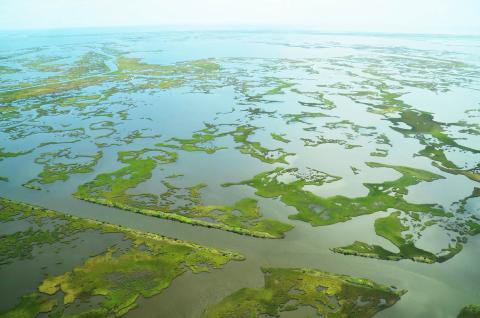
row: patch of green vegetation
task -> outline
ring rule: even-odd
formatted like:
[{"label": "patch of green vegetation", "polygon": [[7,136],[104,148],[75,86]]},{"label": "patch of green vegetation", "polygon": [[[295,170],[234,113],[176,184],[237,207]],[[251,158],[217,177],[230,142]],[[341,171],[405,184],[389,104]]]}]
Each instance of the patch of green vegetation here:
[{"label": "patch of green vegetation", "polygon": [[107,138],[113,135],[117,130],[114,128],[119,124],[109,120],[103,120],[105,121],[94,122],[89,125],[89,129],[93,131],[105,131],[105,133],[101,135],[95,137],[95,139],[106,138]]},{"label": "patch of green vegetation", "polygon": [[208,72],[215,72],[220,70],[220,65],[212,59],[205,59],[181,62],[170,65],[150,64],[142,62],[141,59],[122,56],[117,57],[118,73],[131,73],[154,76],[178,75],[180,73],[194,73],[200,74]]},{"label": "patch of green vegetation", "polygon": [[[165,164],[171,163],[177,161],[177,153],[171,152],[157,148],[145,148],[138,151],[122,151],[118,153],[118,160],[127,166],[110,173],[98,174],[94,180],[80,186],[74,195],[78,198],[107,205],[124,206],[138,206],[142,207],[138,202],[148,199],[153,200],[156,198],[152,195],[142,195],[128,194],[127,190],[134,188],[141,183],[150,179],[153,171],[156,167],[158,163]],[[148,201],[144,206],[148,206]],[[136,200],[137,198],[142,200]]]},{"label": "patch of green vegetation", "polygon": [[171,148],[176,149],[180,149],[184,151],[202,151],[208,154],[212,154],[220,150],[225,149],[225,147],[217,147],[212,143],[216,138],[220,136],[218,127],[211,124],[205,123],[205,128],[193,133],[191,139],[173,138],[168,141],[171,142],[175,142],[181,145],[167,144],[157,144],[157,146],[162,146]]},{"label": "patch of green vegetation", "polygon": [[471,219],[466,221],[466,225],[467,225],[469,229],[468,230],[469,234],[473,236],[474,235],[480,234],[480,220],[478,217],[476,221],[475,221]]},{"label": "patch of green vegetation", "polygon": [[281,134],[271,133],[271,137],[275,140],[285,143],[289,143],[290,141],[289,139],[285,138],[285,134]]},{"label": "patch of green vegetation", "polygon": [[[400,113],[400,117],[391,119],[389,120],[395,124],[402,123],[408,125],[410,129],[396,127],[395,126],[391,128],[399,132],[400,132],[406,136],[414,136],[426,147],[418,153],[419,155],[427,157],[434,161],[439,168],[443,168],[447,171],[450,170],[459,173],[461,170],[445,156],[444,150],[449,147],[472,153],[480,153],[480,150],[464,146],[456,142],[456,140],[448,135],[445,131],[446,124],[435,121],[432,115],[428,113],[414,110],[405,110]],[[475,173],[471,171],[472,175],[468,178],[474,177]],[[428,138],[425,136],[431,136],[433,140]],[[479,181],[474,179],[472,180]]]},{"label": "patch of green vegetation", "polygon": [[14,68],[2,65],[0,65],[0,74],[4,75],[11,74],[18,72],[19,70]]},{"label": "patch of green vegetation", "polygon": [[9,178],[7,177],[0,176],[0,181],[4,182],[8,182],[9,180]]},{"label": "patch of green vegetation", "polygon": [[0,122],[8,122],[12,120],[17,119],[21,117],[21,113],[15,107],[3,105],[0,104]]},{"label": "patch of green vegetation", "polygon": [[101,295],[106,299],[99,305],[105,317],[112,314],[120,316],[137,306],[136,301],[139,297],[152,297],[168,287],[175,278],[188,270],[196,273],[208,271],[212,268],[218,268],[235,256],[213,250],[205,249],[174,242],[161,242],[155,239],[146,238],[146,240],[140,239],[135,243],[144,244],[148,250],[142,251],[137,249],[126,252],[119,256],[113,256],[115,249],[110,250],[106,253],[89,259],[82,265],[62,275],[46,278],[39,287],[39,291],[49,295],[53,295],[60,291],[64,294],[63,299],[63,305],[69,305],[77,299],[83,299]]},{"label": "patch of green vegetation", "polygon": [[377,135],[376,140],[377,144],[392,146],[391,142],[387,135],[384,134],[384,133]]},{"label": "patch of green vegetation", "polygon": [[[104,153],[100,151],[93,155],[72,155],[71,149],[67,148],[68,149],[63,149],[53,152],[42,153],[39,157],[35,159],[35,163],[43,165],[43,170],[39,173],[38,177],[29,181],[22,186],[37,190],[42,188],[38,184],[44,185],[53,183],[57,181],[67,181],[72,174],[91,173]],[[77,162],[83,160],[85,162]]]},{"label": "patch of green vegetation", "polygon": [[384,218],[378,218],[375,222],[375,230],[376,234],[388,240],[399,248],[399,252],[395,253],[387,250],[380,246],[376,245],[371,245],[357,241],[348,246],[333,248],[332,251],[347,255],[351,255],[388,260],[393,260],[410,259],[419,262],[428,263],[443,262],[451,258],[457,254],[462,250],[462,244],[458,243],[454,246],[449,246],[446,254],[436,255],[430,252],[417,248],[409,235],[402,235],[402,232],[408,231],[409,227],[404,225],[401,221],[401,212],[395,212]]},{"label": "patch of green vegetation", "polygon": [[5,158],[11,158],[20,156],[28,154],[32,152],[33,150],[33,149],[17,152],[6,152],[5,153],[4,148],[0,147],[0,161],[1,161]]},{"label": "patch of green vegetation", "polygon": [[420,138],[421,135],[429,135],[446,145],[458,147],[458,148],[471,151],[473,149],[459,145],[454,139],[448,136],[445,132],[442,124],[434,120],[433,119],[433,115],[428,113],[415,110],[406,109],[401,112],[399,118],[390,119],[390,121],[397,124],[402,123],[411,127],[408,129],[394,126],[391,128],[406,135],[416,135]]},{"label": "patch of green vegetation", "polygon": [[350,167],[354,175],[358,175],[359,174],[361,170],[359,168],[352,166]]},{"label": "patch of green vegetation", "polygon": [[17,220],[24,220],[27,226],[25,230],[19,231],[9,234],[4,234],[0,235],[0,265],[10,263],[15,259],[21,259],[32,258],[32,252],[35,247],[55,243],[68,243],[73,235],[89,228],[94,229],[99,229],[98,224],[85,221],[49,210],[43,209],[39,207],[31,205],[0,198],[0,222],[5,223]]},{"label": "patch of green vegetation", "polygon": [[308,120],[306,119],[332,117],[330,116],[320,112],[302,112],[298,114],[288,114],[281,116],[285,119],[287,124],[293,123],[297,123],[312,124],[305,120]]},{"label": "patch of green vegetation", "polygon": [[326,317],[371,317],[380,311],[394,305],[406,291],[398,291],[391,288],[377,284],[370,280],[328,273],[312,269],[263,268],[265,284],[261,289],[244,288],[226,297],[218,304],[208,307],[202,316],[206,318],[237,317],[279,317],[282,312],[289,311],[294,311],[303,306],[313,307],[319,316]]},{"label": "patch of green vegetation", "polygon": [[309,138],[300,138],[304,143],[305,148],[306,147],[316,147],[323,144],[335,144],[344,146],[345,149],[352,149],[354,148],[361,147],[361,145],[352,144],[345,140],[341,139],[335,139],[327,138],[323,136],[316,136],[316,140]]},{"label": "patch of green vegetation", "polygon": [[41,56],[33,60],[30,60],[23,64],[23,66],[36,71],[41,72],[58,72],[62,71],[65,66],[66,65],[60,65],[52,62],[55,62],[59,60],[59,58],[55,56]]},{"label": "patch of green vegetation", "polygon": [[22,186],[28,189],[39,191],[43,190],[42,189],[40,186],[35,184],[35,180],[31,180],[23,184],[22,185]]},{"label": "patch of green vegetation", "polygon": [[[305,131],[318,133],[312,137],[299,138],[304,141],[304,145],[310,147],[316,147],[323,144],[335,144],[343,146],[346,149],[351,149],[363,146],[356,142],[360,142],[363,144],[362,138],[367,137],[372,141],[369,142],[374,142],[378,144],[384,144],[388,138],[384,135],[380,135],[373,126],[363,126],[355,123],[349,120],[341,120],[337,121],[329,121],[320,126],[318,125],[313,125],[304,129]],[[371,155],[385,157],[388,151],[377,148],[377,152],[372,152]]]},{"label": "patch of green vegetation", "polygon": [[375,151],[370,153],[370,156],[381,157],[386,157],[388,154],[388,150],[384,149],[376,148],[376,150]]},{"label": "patch of green vegetation", "polygon": [[332,251],[338,253],[347,255],[351,255],[364,257],[381,259],[386,260],[399,260],[403,258],[399,254],[389,251],[378,245],[370,245],[366,243],[360,241],[356,241],[352,244],[347,246],[341,247],[332,248]]},{"label": "patch of green vegetation", "polygon": [[[293,155],[293,153],[287,153],[282,148],[268,149],[262,146],[260,142],[254,141],[250,141],[249,137],[254,134],[259,127],[248,125],[238,125],[235,129],[230,131],[220,132],[218,127],[212,124],[205,123],[205,128],[202,129],[193,133],[191,138],[187,139],[179,138],[171,138],[168,142],[170,143],[160,143],[156,145],[160,147],[165,147],[187,151],[202,151],[211,154],[226,148],[216,146],[212,143],[215,139],[231,135],[235,143],[240,144],[237,148],[242,154],[246,154],[267,163],[287,163],[286,158],[288,156]],[[170,142],[175,142],[178,144],[173,144]]]},{"label": "patch of green vegetation", "polygon": [[400,219],[401,213],[399,212],[395,212],[384,218],[378,218],[375,222],[375,227],[377,235],[381,236],[392,242],[395,246],[399,247],[405,244],[405,240],[402,236],[402,232],[408,230],[408,227],[403,225]]},{"label": "patch of green vegetation", "polygon": [[271,237],[276,238],[283,237],[285,232],[291,230],[294,226],[271,219],[261,217],[257,204],[257,200],[249,198],[245,198],[237,202],[232,206],[219,205],[201,206],[194,206],[188,215],[193,218],[211,220],[222,223],[237,229],[241,233],[243,228],[252,233],[256,233],[256,236],[265,237],[265,233]]},{"label": "patch of green vegetation", "polygon": [[338,195],[326,198],[318,196],[302,188],[306,185],[320,185],[324,182],[332,182],[338,180],[338,177],[334,177],[324,174],[329,178],[313,183],[303,177],[291,182],[278,181],[280,176],[289,170],[278,168],[272,171],[260,173],[251,179],[237,183],[228,183],[223,186],[242,185],[248,185],[256,189],[256,195],[268,198],[278,198],[287,205],[295,207],[299,213],[289,216],[289,218],[305,221],[315,226],[332,224],[347,221],[356,216],[387,210],[392,208],[408,212],[420,212],[432,215],[443,215],[447,214],[442,208],[434,204],[421,204],[409,203],[402,197],[408,193],[407,187],[423,182],[429,182],[443,178],[442,176],[423,170],[407,167],[370,162],[366,164],[372,168],[392,168],[403,175],[398,179],[381,183],[365,183],[364,185],[370,191],[366,197],[350,198]]},{"label": "patch of green vegetation", "polygon": [[82,89],[84,88],[102,84],[111,78],[110,77],[101,75],[99,76],[95,76],[77,79],[69,81],[53,83],[46,82],[42,85],[25,88],[21,88],[14,90],[0,92],[0,103],[7,104],[7,105],[17,101],[32,98],[37,98],[51,94],[57,94],[68,91]]},{"label": "patch of green vegetation", "polygon": [[276,111],[268,111],[259,107],[250,107],[246,109],[243,109],[242,112],[244,112],[248,113],[247,117],[251,120],[255,119],[254,118],[266,116],[270,117],[274,117],[274,116],[276,113]]},{"label": "patch of green vegetation", "polygon": [[458,318],[480,318],[480,305],[468,305],[461,310],[457,317]]},{"label": "patch of green vegetation", "polygon": [[448,167],[446,167],[441,165],[435,162],[434,161],[433,165],[445,172],[452,174],[459,175],[463,175],[468,178],[474,181],[480,182],[480,165],[474,168],[470,169],[446,168]]},{"label": "patch of green vegetation", "polygon": [[243,125],[237,127],[235,131],[228,133],[233,136],[234,142],[242,144],[237,148],[242,154],[247,154],[266,163],[287,163],[286,158],[288,156],[294,155],[293,153],[289,153],[285,152],[282,148],[272,149],[268,149],[262,146],[260,142],[247,140],[258,128],[253,126],[247,125]]},{"label": "patch of green vegetation", "polygon": [[376,136],[377,134],[375,130],[376,130],[376,128],[372,126],[363,126],[356,124],[353,122],[349,120],[340,120],[342,121],[333,122],[329,122],[324,125],[324,127],[330,129],[328,130],[348,129],[362,136]]},{"label": "patch of green vegetation", "polygon": [[[122,92],[134,92],[155,89],[167,89],[184,85],[188,81],[193,83],[204,80],[208,77],[214,75],[220,70],[220,66],[213,60],[208,59],[180,62],[170,65],[164,65],[143,63],[139,59],[118,55],[116,62],[118,69],[114,72],[105,64],[109,58],[103,54],[92,51],[81,56],[71,65],[53,65],[46,63],[45,58],[41,57],[28,63],[33,67],[37,67],[39,71],[56,71],[55,75],[42,79],[27,86],[25,83],[21,83],[7,90],[0,93],[0,103],[8,105],[26,99],[39,98],[66,93],[74,90],[78,90],[100,85],[114,81]],[[131,79],[135,77],[135,82]]]},{"label": "patch of green vegetation", "polygon": [[250,95],[245,92],[247,102],[273,102],[265,98],[269,96],[274,95],[284,94],[286,90],[294,86],[295,84],[287,80],[275,77],[268,77],[266,79],[268,83],[267,91],[259,93],[252,95]]},{"label": "patch of green vegetation", "polygon": [[24,99],[37,98],[52,94],[57,94],[72,90],[76,90],[102,84],[112,78],[108,75],[109,69],[105,63],[107,56],[94,52],[87,52],[81,56],[74,62],[69,65],[49,64],[57,59],[56,57],[40,57],[27,63],[27,67],[34,69],[41,72],[56,72],[53,76],[42,79],[27,86],[22,83],[11,89],[0,93],[0,102],[8,104]]},{"label": "patch of green vegetation", "polygon": [[350,85],[337,85],[334,87],[343,91],[339,94],[350,98],[355,102],[369,106],[369,112],[379,115],[388,116],[404,109],[408,109],[408,105],[403,102],[400,98],[403,94],[401,93],[389,91],[390,86],[383,82],[383,77],[380,79],[373,81],[369,79],[366,79],[356,83],[361,85],[361,88]]},{"label": "patch of green vegetation", "polygon": [[135,141],[141,139],[155,139],[161,137],[161,134],[147,135],[142,132],[142,130],[146,130],[147,129],[143,129],[141,130],[135,130],[131,132],[126,136],[123,139],[122,137],[122,142],[125,144],[131,144]]},{"label": "patch of green vegetation", "polygon": [[35,246],[39,246],[45,244],[50,244],[61,241],[72,234],[68,231],[71,229],[68,225],[61,224],[63,225],[55,225],[55,229],[51,230],[36,229],[30,228],[25,231],[19,231],[12,234],[0,236],[0,265],[10,263],[15,259],[22,259],[31,258],[33,249]]},{"label": "patch of green vegetation", "polygon": [[[57,128],[47,125],[40,125],[25,123],[20,123],[10,126],[3,131],[8,133],[11,140],[19,140],[37,134],[49,134],[57,138],[62,137],[69,138],[73,138],[77,139],[81,137],[86,138],[85,129],[83,128],[65,128],[66,126],[61,125]],[[47,145],[52,144],[64,143],[66,141],[56,141],[54,138],[54,141],[46,141],[41,143],[38,147]],[[22,154],[26,154],[34,150],[33,148],[28,151],[22,151]]]},{"label": "patch of green vegetation", "polygon": [[[53,316],[62,314],[64,309],[71,307],[77,299],[87,303],[95,297],[102,296],[101,302],[93,308],[74,308],[76,315],[92,315],[95,311],[95,317],[105,317],[120,316],[137,306],[136,300],[140,297],[150,297],[159,293],[170,285],[171,281],[186,271],[190,271],[194,273],[205,272],[215,268],[220,268],[226,263],[232,260],[244,260],[243,256],[232,252],[210,248],[183,241],[168,238],[153,234],[135,231],[130,229],[86,219],[82,219],[39,207],[0,198],[0,213],[2,222],[8,222],[19,218],[38,227],[38,231],[24,231],[20,236],[16,233],[1,236],[2,258],[7,246],[13,247],[9,250],[18,250],[31,251],[34,247],[42,244],[61,243],[72,238],[74,234],[91,230],[107,233],[118,233],[123,235],[123,239],[132,242],[128,249],[120,249],[115,245],[108,248],[104,253],[90,258],[83,264],[64,274],[46,277],[38,287],[40,293],[24,296],[16,307],[0,315],[0,317],[33,317],[42,312],[49,312]],[[10,244],[5,244],[4,239],[9,236],[17,238],[14,242],[21,247],[14,247]],[[63,300],[61,306],[56,306],[56,300],[60,296]],[[8,257],[18,257],[10,253]]]},{"label": "patch of green vegetation", "polygon": [[[117,61],[118,70],[114,74],[117,82],[119,79],[129,81],[130,87],[125,91],[130,92],[135,92],[156,89],[169,89],[182,86],[188,83],[202,87],[206,86],[205,81],[210,78],[216,78],[221,68],[219,64],[214,59],[207,59],[179,62],[170,65],[150,64],[142,62],[140,59],[123,56],[118,56]],[[131,79],[135,79],[135,84],[131,83]]]},{"label": "patch of green vegetation", "polygon": [[[449,150],[476,154],[480,153],[480,150],[465,146],[456,141],[462,138],[454,138],[448,132],[448,128],[454,126],[465,127],[464,133],[476,135],[477,131],[476,127],[461,121],[457,123],[445,123],[434,120],[434,114],[415,109],[404,102],[401,98],[405,91],[393,91],[405,85],[423,88],[437,92],[441,86],[443,91],[448,91],[451,87],[462,84],[456,81],[462,81],[466,79],[448,72],[449,76],[445,74],[446,68],[438,68],[437,64],[446,64],[445,61],[434,61],[428,62],[424,61],[432,65],[432,73],[449,78],[436,83],[421,81],[410,81],[398,78],[396,73],[387,75],[388,71],[378,69],[378,65],[370,64],[369,71],[376,69],[373,73],[376,77],[375,79],[366,78],[354,84],[362,85],[362,90],[350,85],[330,85],[330,88],[341,89],[340,95],[347,96],[356,102],[369,106],[369,112],[380,115],[393,124],[392,129],[401,133],[405,136],[417,139],[425,147],[417,154],[431,159],[434,165],[448,173],[461,174],[475,181],[480,181],[478,166],[469,168],[459,167],[447,158],[446,154]],[[413,67],[420,67],[416,62],[407,66],[403,65],[401,60],[395,62],[407,72],[419,71]],[[473,74],[479,70],[472,70],[470,65],[458,65],[452,63],[451,67],[459,74],[464,72],[460,69],[470,69]],[[398,86],[387,84],[386,79],[398,84]],[[425,66],[421,66],[421,70],[426,70]],[[377,61],[381,64],[386,61]]]},{"label": "patch of green vegetation", "polygon": [[479,166],[469,169],[462,169],[446,158],[445,150],[452,149],[457,149],[461,151],[476,154],[480,153],[480,150],[464,146],[456,142],[456,140],[448,135],[445,130],[448,124],[441,123],[434,120],[432,114],[415,110],[406,109],[401,112],[398,118],[388,119],[396,125],[399,123],[408,125],[410,129],[396,127],[396,126],[390,128],[400,132],[406,136],[414,136],[425,148],[420,151],[419,155],[429,158],[433,161],[434,166],[446,172],[454,174],[461,174],[475,181],[480,182]]},{"label": "patch of green vegetation", "polygon": [[331,100],[325,97],[325,94],[321,92],[315,91],[308,91],[310,92],[302,91],[298,90],[300,89],[295,88],[291,91],[302,96],[307,96],[312,98],[316,101],[314,102],[309,102],[299,101],[297,102],[303,106],[319,108],[327,110],[331,110],[335,108],[337,108],[336,107],[335,103]]},{"label": "patch of green vegetation", "polygon": [[248,235],[267,238],[281,238],[293,226],[271,219],[263,218],[259,211],[256,200],[250,199],[244,199],[231,206],[205,206],[201,204],[200,190],[207,185],[199,184],[185,188],[177,187],[165,178],[161,183],[166,187],[166,191],[158,195],[150,193],[133,194],[126,191],[136,188],[139,184],[150,179],[154,170],[158,164],[167,164],[175,162],[178,158],[176,153],[157,148],[147,148],[139,151],[131,151],[119,152],[118,160],[127,165],[111,173],[100,174],[92,181],[80,186],[74,196],[80,199],[109,206],[113,206],[122,209],[196,225],[211,227]]},{"label": "patch of green vegetation", "polygon": [[84,108],[88,106],[92,106],[95,103],[99,103],[106,100],[116,92],[116,90],[109,89],[111,90],[104,91],[103,94],[78,95],[72,95],[58,98],[55,102],[56,105],[63,107],[73,106],[77,108]]},{"label": "patch of green vegetation", "polygon": [[36,294],[32,294],[23,296],[20,303],[13,309],[3,313],[0,313],[0,318],[29,318],[36,317],[42,313],[47,313],[51,311],[56,304],[56,300],[50,299],[44,295]]},{"label": "patch of green vegetation", "polygon": [[67,68],[64,73],[63,76],[70,79],[73,78],[77,78],[108,73],[110,69],[106,64],[108,57],[105,55],[94,51],[90,51],[82,55],[75,63],[72,67]]}]

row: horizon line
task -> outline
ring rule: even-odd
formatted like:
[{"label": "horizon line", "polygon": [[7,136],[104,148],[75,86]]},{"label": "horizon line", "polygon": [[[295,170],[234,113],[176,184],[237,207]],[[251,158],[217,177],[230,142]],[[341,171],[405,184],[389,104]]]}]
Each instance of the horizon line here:
[{"label": "horizon line", "polygon": [[156,29],[161,28],[170,29],[170,31],[184,29],[181,31],[192,31],[192,28],[199,28],[199,31],[251,31],[255,29],[259,31],[307,32],[323,34],[334,34],[338,35],[357,34],[382,35],[391,35],[444,36],[464,36],[471,37],[480,36],[480,31],[477,33],[455,32],[432,32],[398,31],[390,31],[386,32],[367,30],[339,30],[323,29],[318,26],[279,24],[219,24],[178,23],[173,24],[121,25],[101,25],[57,27],[42,27],[32,28],[28,27],[6,28],[0,27],[0,32],[26,32],[39,31],[37,32],[47,31],[76,30],[74,31],[97,29],[149,29],[147,28]]}]

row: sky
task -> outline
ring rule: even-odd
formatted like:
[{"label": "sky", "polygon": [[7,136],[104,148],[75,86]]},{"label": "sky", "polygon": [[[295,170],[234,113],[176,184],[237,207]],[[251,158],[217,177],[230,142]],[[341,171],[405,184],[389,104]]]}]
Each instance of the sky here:
[{"label": "sky", "polygon": [[0,0],[0,29],[38,29],[61,28],[126,26],[157,26],[176,25],[220,28],[224,27],[269,26],[336,32],[432,33],[445,34],[480,34],[480,0],[240,0],[234,1],[218,0],[51,0]]}]

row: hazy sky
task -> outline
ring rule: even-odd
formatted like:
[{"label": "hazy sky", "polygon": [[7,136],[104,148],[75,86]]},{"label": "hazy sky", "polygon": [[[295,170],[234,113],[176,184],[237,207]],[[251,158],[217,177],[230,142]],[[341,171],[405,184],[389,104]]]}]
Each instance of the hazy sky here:
[{"label": "hazy sky", "polygon": [[459,33],[480,34],[480,0],[238,0],[234,1],[220,0],[163,0],[159,1],[149,0],[0,0],[0,29],[85,27],[98,26],[164,25],[181,24],[214,26],[223,25],[272,25],[291,26],[328,31],[416,32],[421,33]]}]

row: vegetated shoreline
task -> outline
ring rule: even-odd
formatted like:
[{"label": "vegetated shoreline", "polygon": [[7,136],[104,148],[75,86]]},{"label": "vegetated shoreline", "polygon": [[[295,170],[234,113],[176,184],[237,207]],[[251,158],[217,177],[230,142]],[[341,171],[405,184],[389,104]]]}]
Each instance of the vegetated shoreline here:
[{"label": "vegetated shoreline", "polygon": [[[132,234],[148,238],[165,241],[174,244],[178,244],[180,243],[192,247],[203,249],[220,251],[220,249],[205,246],[188,241],[149,232],[141,231],[119,225],[112,224],[108,222],[75,216],[61,211],[53,210],[37,205],[9,199],[4,197],[0,196],[0,202],[5,201],[12,204],[20,204],[31,210],[39,210],[44,213],[48,214],[61,215],[74,221],[80,221],[88,223],[93,227],[103,226],[104,227],[108,227],[110,233],[119,233]],[[221,251],[231,255],[233,260],[245,260],[244,256],[238,253],[221,249]]]},{"label": "vegetated shoreline", "polygon": [[[147,297],[155,296],[170,286],[172,281],[189,270],[195,274],[221,268],[230,261],[242,261],[246,259],[244,255],[229,250],[206,246],[153,233],[140,231],[109,223],[70,215],[59,211],[51,210],[39,206],[0,197],[0,222],[7,224],[23,219],[29,225],[37,225],[37,229],[20,230],[11,234],[1,235],[2,249],[1,257],[5,256],[7,261],[28,258],[33,259],[32,248],[59,242],[72,249],[71,238],[80,233],[95,231],[101,234],[121,234],[124,240],[131,241],[127,250],[117,246],[118,242],[114,242],[102,252],[90,255],[78,265],[74,265],[64,273],[50,273],[42,279],[35,292],[24,294],[15,306],[0,313],[0,317],[36,317],[43,312],[53,318],[63,316],[66,310],[73,307],[76,300],[87,302],[93,301],[96,308],[81,308],[78,317],[119,317],[138,306],[136,301],[140,296]],[[92,299],[95,295],[106,298],[97,304]]]},{"label": "vegetated shoreline", "polygon": [[[373,316],[380,311],[395,305],[407,291],[396,287],[379,284],[369,279],[321,271],[317,269],[305,268],[269,268],[261,267],[264,277],[264,286],[259,288],[242,288],[232,293],[216,304],[211,305],[206,308],[202,317],[207,318],[228,318],[258,317],[266,315],[270,317],[279,317],[282,312],[295,311],[304,306],[310,306],[318,315],[329,318],[331,314],[336,317],[360,317],[365,318]],[[365,304],[357,304],[363,299],[368,299]]]},{"label": "vegetated shoreline", "polygon": [[213,228],[244,235],[260,238],[277,239],[281,239],[285,237],[285,233],[277,236],[265,232],[253,231],[237,227],[230,226],[223,224],[216,224],[200,220],[196,220],[173,213],[168,213],[147,209],[136,208],[132,206],[120,203],[114,202],[110,200],[93,198],[91,197],[84,197],[77,194],[73,194],[74,197],[81,200],[109,207],[117,208],[125,211],[129,211],[141,214],[170,220],[177,221],[195,226],[198,225],[209,228]]},{"label": "vegetated shoreline", "polygon": [[[355,256],[374,259],[392,261],[411,260],[415,262],[423,263],[427,264],[442,263],[452,258],[456,255],[463,249],[463,245],[458,245],[458,247],[454,248],[451,253],[446,255],[442,257],[437,256],[436,259],[431,259],[427,257],[417,256],[409,257],[405,257],[401,252],[395,253],[389,251],[382,248],[384,252],[389,252],[389,255],[383,256],[379,253],[371,252],[363,252],[348,248],[344,247],[336,247],[330,248],[330,251],[348,256]],[[367,244],[360,241],[355,241],[352,245]],[[377,245],[367,246],[373,248],[381,247]]]}]

